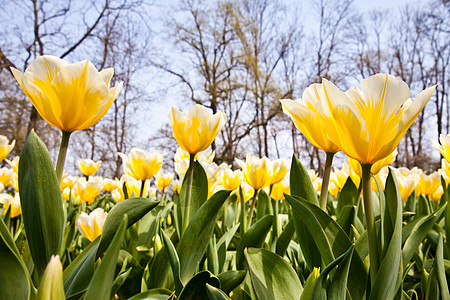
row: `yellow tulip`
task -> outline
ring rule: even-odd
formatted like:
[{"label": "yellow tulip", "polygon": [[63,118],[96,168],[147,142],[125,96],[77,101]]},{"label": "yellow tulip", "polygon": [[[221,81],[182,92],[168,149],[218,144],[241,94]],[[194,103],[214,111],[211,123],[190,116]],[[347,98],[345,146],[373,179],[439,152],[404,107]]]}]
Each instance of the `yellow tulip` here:
[{"label": "yellow tulip", "polygon": [[394,169],[396,176],[397,181],[402,201],[406,201],[411,194],[413,193],[416,188],[417,184],[416,176],[413,174],[403,175],[402,170],[398,171],[398,169]]},{"label": "yellow tulip", "polygon": [[270,180],[272,173],[271,163],[267,157],[259,158],[247,154],[245,163],[242,161],[236,158],[236,162],[239,164],[243,171],[245,180],[253,189],[258,190],[270,184]]},{"label": "yellow tulip", "polygon": [[105,114],[118,95],[122,87],[122,82],[112,88],[108,88],[114,72],[112,68],[106,69],[99,72],[91,62],[86,60],[70,64],[58,57],[46,55],[35,59],[23,73],[14,68],[10,69],[23,90],[38,112],[46,122],[64,132],[71,132],[88,128],[97,123]]},{"label": "yellow tulip", "polygon": [[85,203],[85,202],[89,204],[93,203],[94,201],[100,193],[102,189],[102,187],[96,182],[90,181],[86,181],[78,180],[74,186],[74,194],[76,194],[72,196],[77,198],[77,202],[81,203]]},{"label": "yellow tulip", "polygon": [[303,93],[302,98],[295,101],[288,99],[280,100],[283,110],[283,112],[291,118],[295,125],[303,134],[315,147],[323,150],[328,153],[335,153],[339,151],[339,147],[330,140],[326,132],[329,129],[324,126],[322,121],[322,117],[324,114],[329,116],[330,112],[327,105],[326,94],[322,84],[311,84]]},{"label": "yellow tulip", "polygon": [[96,162],[90,159],[81,159],[79,160],[78,161],[78,166],[81,172],[86,176],[91,176],[95,174],[98,170],[100,168],[101,162],[100,160]]},{"label": "yellow tulip", "polygon": [[432,139],[432,144],[435,149],[439,151],[447,162],[450,162],[450,134],[446,135],[440,134],[439,139],[439,143]]},{"label": "yellow tulip", "polygon": [[181,190],[181,186],[182,184],[181,180],[173,180],[172,185],[173,190],[179,194]]},{"label": "yellow tulip", "polygon": [[15,139],[10,145],[8,138],[2,135],[0,135],[0,161],[1,161],[6,158],[9,153],[11,152],[15,145]]},{"label": "yellow tulip", "polygon": [[242,171],[238,170],[234,171],[228,168],[223,170],[222,170],[221,174],[220,179],[221,184],[225,189],[234,191],[235,190],[239,188],[243,179],[243,175]]},{"label": "yellow tulip", "polygon": [[327,128],[328,137],[348,156],[363,164],[372,164],[387,157],[393,152],[412,123],[430,99],[436,87],[431,87],[421,92],[414,101],[410,100],[411,93],[407,85],[401,79],[388,74],[377,74],[361,81],[362,91],[355,87],[345,93],[341,91],[332,83],[323,78],[323,84],[326,94],[331,117],[325,116],[324,121]]},{"label": "yellow tulip", "polygon": [[167,187],[169,187],[174,177],[174,174],[172,173],[159,173],[155,175],[155,183],[156,187],[162,191],[166,190]]},{"label": "yellow tulip", "polygon": [[439,201],[441,199],[444,192],[442,185],[440,185],[432,195],[432,199],[435,201]]},{"label": "yellow tulip", "polygon": [[[245,202],[249,201],[254,195],[254,190],[249,184],[244,181],[241,184],[241,188],[243,193],[244,201]],[[238,198],[238,200],[236,201],[240,202],[241,200],[240,194],[239,190],[236,191]]]},{"label": "yellow tulip", "polygon": [[20,157],[18,156],[16,156],[12,161],[7,159],[6,158],[6,162],[10,165],[13,170],[15,174],[18,174],[18,170],[19,162]]},{"label": "yellow tulip", "polygon": [[287,161],[288,160],[280,158],[282,159],[278,159],[271,162],[272,166],[272,172],[269,185],[273,185],[278,183],[282,181],[286,175],[289,168],[289,166]]},{"label": "yellow tulip", "polygon": [[94,241],[102,232],[103,228],[107,215],[102,208],[96,208],[96,209],[89,214],[89,215],[82,211],[77,220],[77,226],[80,233],[90,241]]},{"label": "yellow tulip", "polygon": [[[125,184],[126,190],[127,190],[128,198],[137,197],[141,196],[142,181],[138,180],[131,176],[126,174],[123,174],[119,182],[118,189],[123,193],[122,189],[124,184]],[[142,196],[144,197],[148,194],[150,186],[150,181],[146,181],[144,185],[144,188],[142,192]]]},{"label": "yellow tulip", "polygon": [[290,183],[288,178],[286,177],[281,181],[273,185],[271,193],[271,198],[277,200],[283,200],[285,199],[284,194],[289,194],[290,192]]},{"label": "yellow tulip", "polygon": [[[383,159],[378,161],[372,165],[371,169],[371,173],[375,176],[379,173],[381,169],[387,166],[393,162],[394,162],[398,153],[397,149],[396,148],[393,152]],[[362,171],[361,164],[356,160],[349,157],[348,158],[348,163],[351,167],[351,168],[361,179],[362,175]]]},{"label": "yellow tulip", "polygon": [[122,153],[119,154],[123,161],[123,165],[124,173],[133,177],[138,180],[146,180],[151,178],[161,169],[163,161],[163,155],[156,151],[150,154],[136,147],[132,148],[128,156]]},{"label": "yellow tulip", "polygon": [[105,191],[110,192],[117,188],[119,184],[119,180],[116,178],[117,179],[113,179],[105,178],[103,181],[103,188],[101,188]]},{"label": "yellow tulip", "polygon": [[122,189],[120,188],[116,188],[111,191],[111,196],[115,201],[120,202],[124,200],[125,200],[124,194]]},{"label": "yellow tulip", "polygon": [[0,168],[0,184],[1,182],[4,186],[5,187],[11,186],[12,184],[12,177],[13,177],[15,173],[14,172],[11,168],[3,167],[4,168]]},{"label": "yellow tulip", "polygon": [[424,171],[419,171],[419,178],[416,189],[415,191],[417,196],[421,194],[427,195],[431,195],[436,192],[436,191],[439,187],[441,184],[441,174],[438,172],[432,172],[434,173],[428,175],[423,172]]},{"label": "yellow tulip", "polygon": [[173,107],[169,118],[171,122],[173,131],[173,135],[181,148],[191,154],[196,154],[208,148],[225,124],[226,120],[226,115],[222,112],[218,112],[214,115],[205,107],[201,105],[196,105],[188,109],[187,113],[184,116],[177,108]]},{"label": "yellow tulip", "polygon": [[5,215],[9,208],[10,210],[10,218],[14,218],[18,216],[22,213],[20,199],[19,193],[17,191],[14,196],[10,195],[11,194],[1,193],[0,196],[0,202],[3,206],[4,212],[3,210],[3,215]]}]

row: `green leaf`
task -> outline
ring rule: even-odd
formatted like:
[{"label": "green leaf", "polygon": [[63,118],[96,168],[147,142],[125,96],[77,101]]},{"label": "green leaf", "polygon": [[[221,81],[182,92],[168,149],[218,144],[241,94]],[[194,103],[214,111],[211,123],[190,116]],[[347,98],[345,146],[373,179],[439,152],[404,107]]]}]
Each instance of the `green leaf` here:
[{"label": "green leaf", "polygon": [[380,267],[377,273],[376,278],[371,291],[370,299],[393,299],[398,289],[398,280],[399,272],[401,257],[402,227],[402,204],[396,180],[394,175],[392,169],[389,169],[389,174],[386,181],[385,196],[381,201],[385,200],[384,213],[382,211],[382,221],[383,227],[382,231],[385,236],[381,238],[384,243]]},{"label": "green leaf", "polygon": [[115,205],[108,214],[106,219],[104,225],[99,246],[97,252],[97,258],[100,257],[109,245],[116,233],[124,215],[126,214],[128,217],[128,227],[132,226],[132,225],[138,221],[144,216],[151,210],[159,204],[159,202],[149,200],[146,198],[132,198],[123,201]]},{"label": "green leaf", "polygon": [[65,300],[64,288],[63,283],[63,277],[62,266],[58,256],[51,257],[51,259],[41,279],[40,285],[37,293],[36,300],[46,300],[50,299],[55,300]]},{"label": "green leaf", "polygon": [[63,275],[65,294],[67,298],[77,294],[87,289],[94,273],[95,256],[98,245],[100,241],[100,237],[92,242],[72,261],[68,267],[64,270]]},{"label": "green leaf", "polygon": [[295,232],[294,222],[291,218],[285,227],[283,231],[279,237],[277,241],[276,248],[276,254],[277,254],[283,257],[288,247]]},{"label": "green leaf", "polygon": [[225,233],[224,234],[217,243],[217,251],[219,268],[219,272],[223,271],[223,268],[225,264],[226,259],[227,249],[232,239],[240,225],[236,224]]},{"label": "green leaf", "polygon": [[[286,195],[286,199],[293,209],[294,221],[298,218],[302,218],[304,226],[301,230],[310,234],[311,238],[308,242],[316,245],[325,265],[329,265],[339,256],[348,251],[352,244],[349,238],[337,222],[321,209],[317,206],[303,199]],[[361,299],[365,293],[365,289],[360,288],[366,285],[367,275],[365,268],[358,253],[352,256],[348,285],[349,291],[353,299]]]},{"label": "green leaf", "polygon": [[[199,162],[195,161],[193,165],[188,168],[194,167],[193,175],[191,201],[190,203],[191,207],[191,216],[189,221],[192,221],[193,216],[204,203],[207,199],[208,195],[208,183],[207,176],[203,168]],[[181,207],[185,207],[186,198],[188,185],[188,176],[185,176],[182,185],[180,192],[179,203]],[[185,173],[189,175],[189,170]]]},{"label": "green leaf", "polygon": [[[316,192],[315,191],[311,181],[309,175],[304,167],[294,153],[292,160],[290,174],[290,191],[291,195],[300,197],[318,206],[319,205]],[[320,256],[320,252],[313,240],[313,239],[309,232],[304,230],[305,225],[301,216],[294,212],[294,221],[295,231],[306,263],[310,271],[315,267],[321,267],[322,261]]]},{"label": "green leaf", "polygon": [[445,300],[449,300],[450,298],[448,287],[448,285],[446,277],[444,264],[443,245],[443,237],[441,233],[439,236],[438,243],[436,251],[435,261],[434,261],[436,273],[440,291],[441,299]]},{"label": "green leaf", "polygon": [[[404,244],[402,252],[403,269],[407,268],[408,264],[409,264],[412,257],[417,250],[419,246],[427,235],[436,222],[444,212],[446,206],[443,206],[438,210],[428,216],[419,217],[412,222],[403,227],[402,236],[403,237],[407,236],[406,242]],[[408,228],[407,232],[404,231]]]},{"label": "green leaf", "polygon": [[337,215],[341,215],[342,209],[346,206],[352,206],[356,205],[358,194],[357,196],[358,189],[350,177],[348,177],[345,184],[344,185],[338,196],[337,205]]},{"label": "green leaf", "polygon": [[345,255],[343,259],[338,266],[336,271],[333,277],[328,293],[328,299],[332,300],[334,299],[338,300],[346,298],[347,286],[349,272],[352,256],[354,252],[354,245],[343,255]]},{"label": "green leaf", "polygon": [[350,235],[351,229],[351,225],[353,225],[355,221],[356,211],[356,206],[344,206],[340,211],[340,212],[337,218],[337,222],[342,228],[347,235]]},{"label": "green leaf", "polygon": [[[312,298],[313,300],[330,299],[345,299],[345,292],[350,263],[354,248],[353,245],[350,249],[328,265],[321,273],[319,277],[316,282],[314,289]],[[340,266],[342,263],[342,267],[337,270],[334,277],[330,287],[330,291],[327,296],[327,277],[336,266]]]},{"label": "green leaf", "polygon": [[311,180],[307,171],[298,159],[294,153],[292,161],[290,172],[290,191],[292,196],[298,196],[318,206],[319,204],[318,200],[317,195],[313,186]]},{"label": "green leaf", "polygon": [[304,288],[300,298],[300,300],[311,300],[313,295],[314,288],[317,280],[319,276],[319,272],[320,272],[319,268],[314,268],[312,272],[309,275],[304,285]]},{"label": "green leaf", "polygon": [[122,267],[123,272],[122,270],[119,274],[115,279],[112,285],[111,294],[111,298],[115,297],[114,296],[119,290],[123,285],[132,271],[132,267],[130,267],[126,270],[124,270],[125,263]]},{"label": "green leaf", "polygon": [[0,299],[19,299],[28,300],[30,296],[32,287],[31,284],[31,280],[25,265],[21,258],[18,250],[2,218],[0,216],[0,295]]},{"label": "green leaf", "polygon": [[38,276],[42,275],[52,255],[57,255],[62,241],[64,230],[64,212],[59,185],[50,156],[46,147],[33,130],[32,130],[28,136],[21,153],[19,164],[18,176],[20,196],[24,225],[31,254]]},{"label": "green leaf", "polygon": [[110,298],[114,275],[120,248],[124,237],[127,226],[128,218],[125,213],[116,233],[109,246],[106,253],[97,269],[96,270],[83,299],[86,300],[109,300]]},{"label": "green leaf", "polygon": [[179,300],[209,300],[206,288],[207,283],[208,284],[215,287],[220,288],[220,283],[217,277],[213,276],[209,271],[203,271],[196,274],[191,278],[182,291],[178,299]]},{"label": "green leaf", "polygon": [[174,280],[175,283],[176,295],[180,295],[179,294],[183,288],[184,285],[181,279],[180,274],[180,264],[178,256],[175,248],[172,243],[170,239],[163,230],[161,230],[161,234],[164,242],[165,248],[169,257],[169,261],[171,266]]},{"label": "green leaf", "polygon": [[221,288],[224,292],[228,294],[241,284],[244,280],[247,272],[243,270],[230,270],[220,274],[217,276],[221,284]]},{"label": "green leaf", "polygon": [[223,291],[215,287],[208,284],[206,284],[206,288],[208,296],[210,300],[231,300]]},{"label": "green leaf", "polygon": [[167,300],[173,293],[170,291],[166,289],[160,288],[156,288],[158,289],[153,289],[145,291],[130,298],[127,300]]},{"label": "green leaf", "polygon": [[220,209],[225,201],[228,197],[231,191],[223,190],[216,193],[203,204],[191,220],[177,248],[180,261],[181,271],[181,278],[184,283],[195,273],[198,263],[205,253],[211,237],[213,233]]},{"label": "green leaf", "polygon": [[265,191],[261,189],[258,193],[257,206],[257,219],[259,219],[266,215],[270,214],[274,214],[272,212],[272,207],[269,196]]},{"label": "green leaf", "polygon": [[266,237],[272,226],[272,215],[267,215],[262,218],[252,225],[242,238],[236,250],[236,265],[237,269],[243,269],[244,255],[244,249],[248,247],[261,247]]},{"label": "green leaf", "polygon": [[245,256],[248,264],[253,287],[257,295],[260,300],[284,299],[288,300],[299,299],[303,289],[300,281],[295,271],[288,262],[278,255],[265,249],[247,248],[245,251]]}]

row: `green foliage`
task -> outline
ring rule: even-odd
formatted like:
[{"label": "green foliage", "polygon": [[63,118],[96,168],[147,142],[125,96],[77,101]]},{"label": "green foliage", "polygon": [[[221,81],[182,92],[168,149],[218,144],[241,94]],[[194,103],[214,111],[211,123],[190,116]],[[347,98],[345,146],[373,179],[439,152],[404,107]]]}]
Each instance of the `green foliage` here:
[{"label": "green foliage", "polygon": [[38,275],[42,275],[52,255],[58,254],[62,241],[64,229],[64,213],[59,185],[49,153],[45,145],[35,133],[31,131],[24,145],[20,158],[18,174],[20,197],[24,224],[27,235],[27,238],[34,265]]}]

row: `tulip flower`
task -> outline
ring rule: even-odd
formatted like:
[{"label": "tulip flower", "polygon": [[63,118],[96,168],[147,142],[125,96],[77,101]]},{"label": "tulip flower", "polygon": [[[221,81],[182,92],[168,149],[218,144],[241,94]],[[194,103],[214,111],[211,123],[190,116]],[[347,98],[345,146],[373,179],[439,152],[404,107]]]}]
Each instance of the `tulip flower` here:
[{"label": "tulip flower", "polygon": [[3,215],[5,215],[9,208],[10,210],[10,218],[14,218],[20,215],[22,212],[19,194],[17,191],[14,196],[10,195],[11,194],[1,193],[0,196],[0,204],[2,204],[4,210]]},{"label": "tulip flower", "polygon": [[78,229],[82,235],[86,237],[91,242],[95,240],[102,232],[104,224],[106,220],[107,214],[102,208],[96,208],[96,209],[89,214],[89,215],[82,211],[79,217],[78,216],[77,225]]},{"label": "tulip flower", "polygon": [[274,185],[282,181],[287,173],[289,169],[289,167],[288,163],[286,159],[278,159],[271,162],[272,164],[272,173],[270,177],[270,181],[269,185]]},{"label": "tulip flower", "polygon": [[77,202],[82,203],[86,203],[90,204],[94,202],[94,201],[100,193],[102,189],[102,187],[96,182],[90,181],[86,181],[78,180],[74,187],[74,198],[76,198]]},{"label": "tulip flower", "polygon": [[371,269],[371,283],[373,287],[378,269],[378,253],[377,238],[373,208],[371,197],[371,169],[373,164],[385,158],[394,151],[401,139],[432,96],[436,86],[426,89],[419,94],[413,102],[410,98],[411,93],[406,83],[399,78],[386,74],[377,74],[361,81],[361,90],[355,87],[344,93],[333,84],[324,78],[322,82],[327,98],[329,114],[324,114],[322,120],[327,128],[327,134],[331,141],[337,145],[346,155],[358,161],[362,167],[362,177],[364,208],[366,221]]},{"label": "tulip flower", "polygon": [[96,162],[90,159],[82,159],[78,160],[78,166],[81,172],[87,177],[94,175],[98,170],[100,168],[101,162],[100,160]]},{"label": "tulip flower", "polygon": [[123,167],[124,173],[131,176],[137,180],[141,180],[144,181],[151,178],[161,169],[163,161],[163,155],[157,151],[151,153],[147,153],[139,148],[133,147],[128,156],[122,153],[119,154],[123,161]]},{"label": "tulip flower", "polygon": [[339,151],[339,147],[327,136],[328,127],[333,125],[328,123],[326,128],[323,123],[322,118],[330,118],[330,110],[327,104],[327,95],[323,85],[315,83],[309,86],[303,93],[302,98],[295,101],[287,99],[281,100],[284,113],[291,118],[295,125],[312,144],[317,148],[324,150],[326,154],[326,159],[320,197],[320,207],[325,210],[326,206],[331,169],[333,157]]},{"label": "tulip flower", "polygon": [[114,72],[112,67],[99,72],[89,60],[82,61],[71,64],[55,56],[46,55],[39,57],[30,64],[24,73],[14,68],[10,69],[24,92],[43,119],[51,125],[61,130],[63,134],[56,170],[58,180],[61,181],[63,168],[69,140],[71,133],[77,130],[84,130],[96,124],[106,113],[113,102],[117,97],[122,87],[122,82],[112,88],[108,87]]},{"label": "tulip flower", "polygon": [[12,184],[12,179],[15,174],[13,170],[11,168],[3,167],[4,168],[0,168],[0,184],[1,182],[4,186],[5,187],[11,186]]},{"label": "tulip flower", "polygon": [[238,170],[234,171],[228,168],[221,171],[220,181],[223,187],[226,189],[234,191],[235,190],[240,186],[243,179],[243,175],[242,171]]},{"label": "tulip flower", "polygon": [[64,132],[71,132],[88,128],[97,123],[105,114],[121,90],[122,82],[112,88],[108,88],[114,72],[112,67],[99,72],[89,60],[82,61],[71,64],[55,56],[45,55],[34,60],[23,73],[15,68],[11,68],[12,73],[38,112],[46,122]]},{"label": "tulip flower", "polygon": [[2,135],[0,135],[0,161],[1,161],[6,158],[9,153],[11,152],[15,145],[15,139],[10,145],[8,138]]},{"label": "tulip flower", "polygon": [[440,134],[439,139],[439,143],[432,139],[432,144],[435,149],[438,150],[447,162],[450,162],[450,134],[446,135]]},{"label": "tulip flower", "polygon": [[252,203],[252,207],[248,219],[248,226],[251,226],[251,221],[253,216],[253,212],[256,204],[257,195],[259,190],[269,185],[270,184],[271,176],[273,175],[272,170],[272,165],[270,161],[267,157],[259,158],[247,154],[245,163],[242,161],[236,158],[236,162],[240,165],[244,174],[245,181],[255,190]]},{"label": "tulip flower", "polygon": [[255,157],[249,154],[247,154],[245,162],[240,160],[236,158],[236,162],[239,164],[243,171],[245,180],[253,189],[258,190],[265,187],[269,185],[272,174],[272,168],[270,160],[266,157],[260,158]]},{"label": "tulip flower", "polygon": [[155,175],[155,186],[163,192],[169,187],[174,177],[174,174],[172,173],[163,173],[159,174],[159,173]]},{"label": "tulip flower", "polygon": [[173,134],[178,143],[181,148],[191,154],[196,154],[208,148],[225,124],[226,120],[226,115],[222,112],[218,112],[214,115],[205,107],[201,105],[196,105],[188,109],[187,113],[184,116],[177,108],[173,107],[169,118],[171,122],[173,130]]}]

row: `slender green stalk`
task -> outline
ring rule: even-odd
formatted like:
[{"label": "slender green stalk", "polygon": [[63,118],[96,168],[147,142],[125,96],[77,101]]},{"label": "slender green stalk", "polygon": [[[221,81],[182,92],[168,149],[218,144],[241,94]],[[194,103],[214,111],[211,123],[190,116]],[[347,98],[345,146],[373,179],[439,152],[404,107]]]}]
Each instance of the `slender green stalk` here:
[{"label": "slender green stalk", "polygon": [[141,184],[140,197],[142,198],[144,196],[144,192],[146,180],[142,180]]},{"label": "slender green stalk", "polygon": [[279,231],[280,231],[279,228],[278,216],[279,212],[279,201],[277,196],[277,199],[274,199],[273,208],[273,235],[274,241],[277,237],[278,239]]},{"label": "slender green stalk", "polygon": [[62,131],[62,136],[57,163],[56,167],[56,171],[58,182],[61,183],[64,168],[65,160],[67,152],[68,145],[71,132],[68,132]]},{"label": "slender green stalk", "polygon": [[374,213],[372,201],[371,178],[371,164],[362,164],[362,180],[361,184],[363,185],[363,200],[366,223],[367,232],[369,247],[370,271],[371,284],[373,287],[378,269],[378,253],[377,238],[375,224]]},{"label": "slender green stalk", "polygon": [[322,182],[321,192],[320,199],[320,206],[322,210],[326,211],[327,200],[328,194],[328,189],[330,177],[333,158],[335,154],[335,153],[330,152],[326,152],[326,160],[323,179]]},{"label": "slender green stalk", "polygon": [[257,199],[257,195],[259,191],[260,190],[255,190],[254,193],[252,200],[252,206],[249,214],[247,226],[248,226],[248,229],[251,225],[251,222],[253,217],[253,213],[255,208]]},{"label": "slender green stalk", "polygon": [[187,179],[187,190],[186,190],[184,214],[182,224],[182,229],[181,236],[183,235],[188,226],[190,219],[191,200],[192,194],[192,190],[194,171],[194,162],[195,154],[190,154],[190,158],[188,170],[186,176],[188,176]]},{"label": "slender green stalk", "polygon": [[247,226],[246,227],[245,209],[245,203],[243,193],[241,186],[239,188],[240,206],[240,233],[241,239],[245,233]]}]

